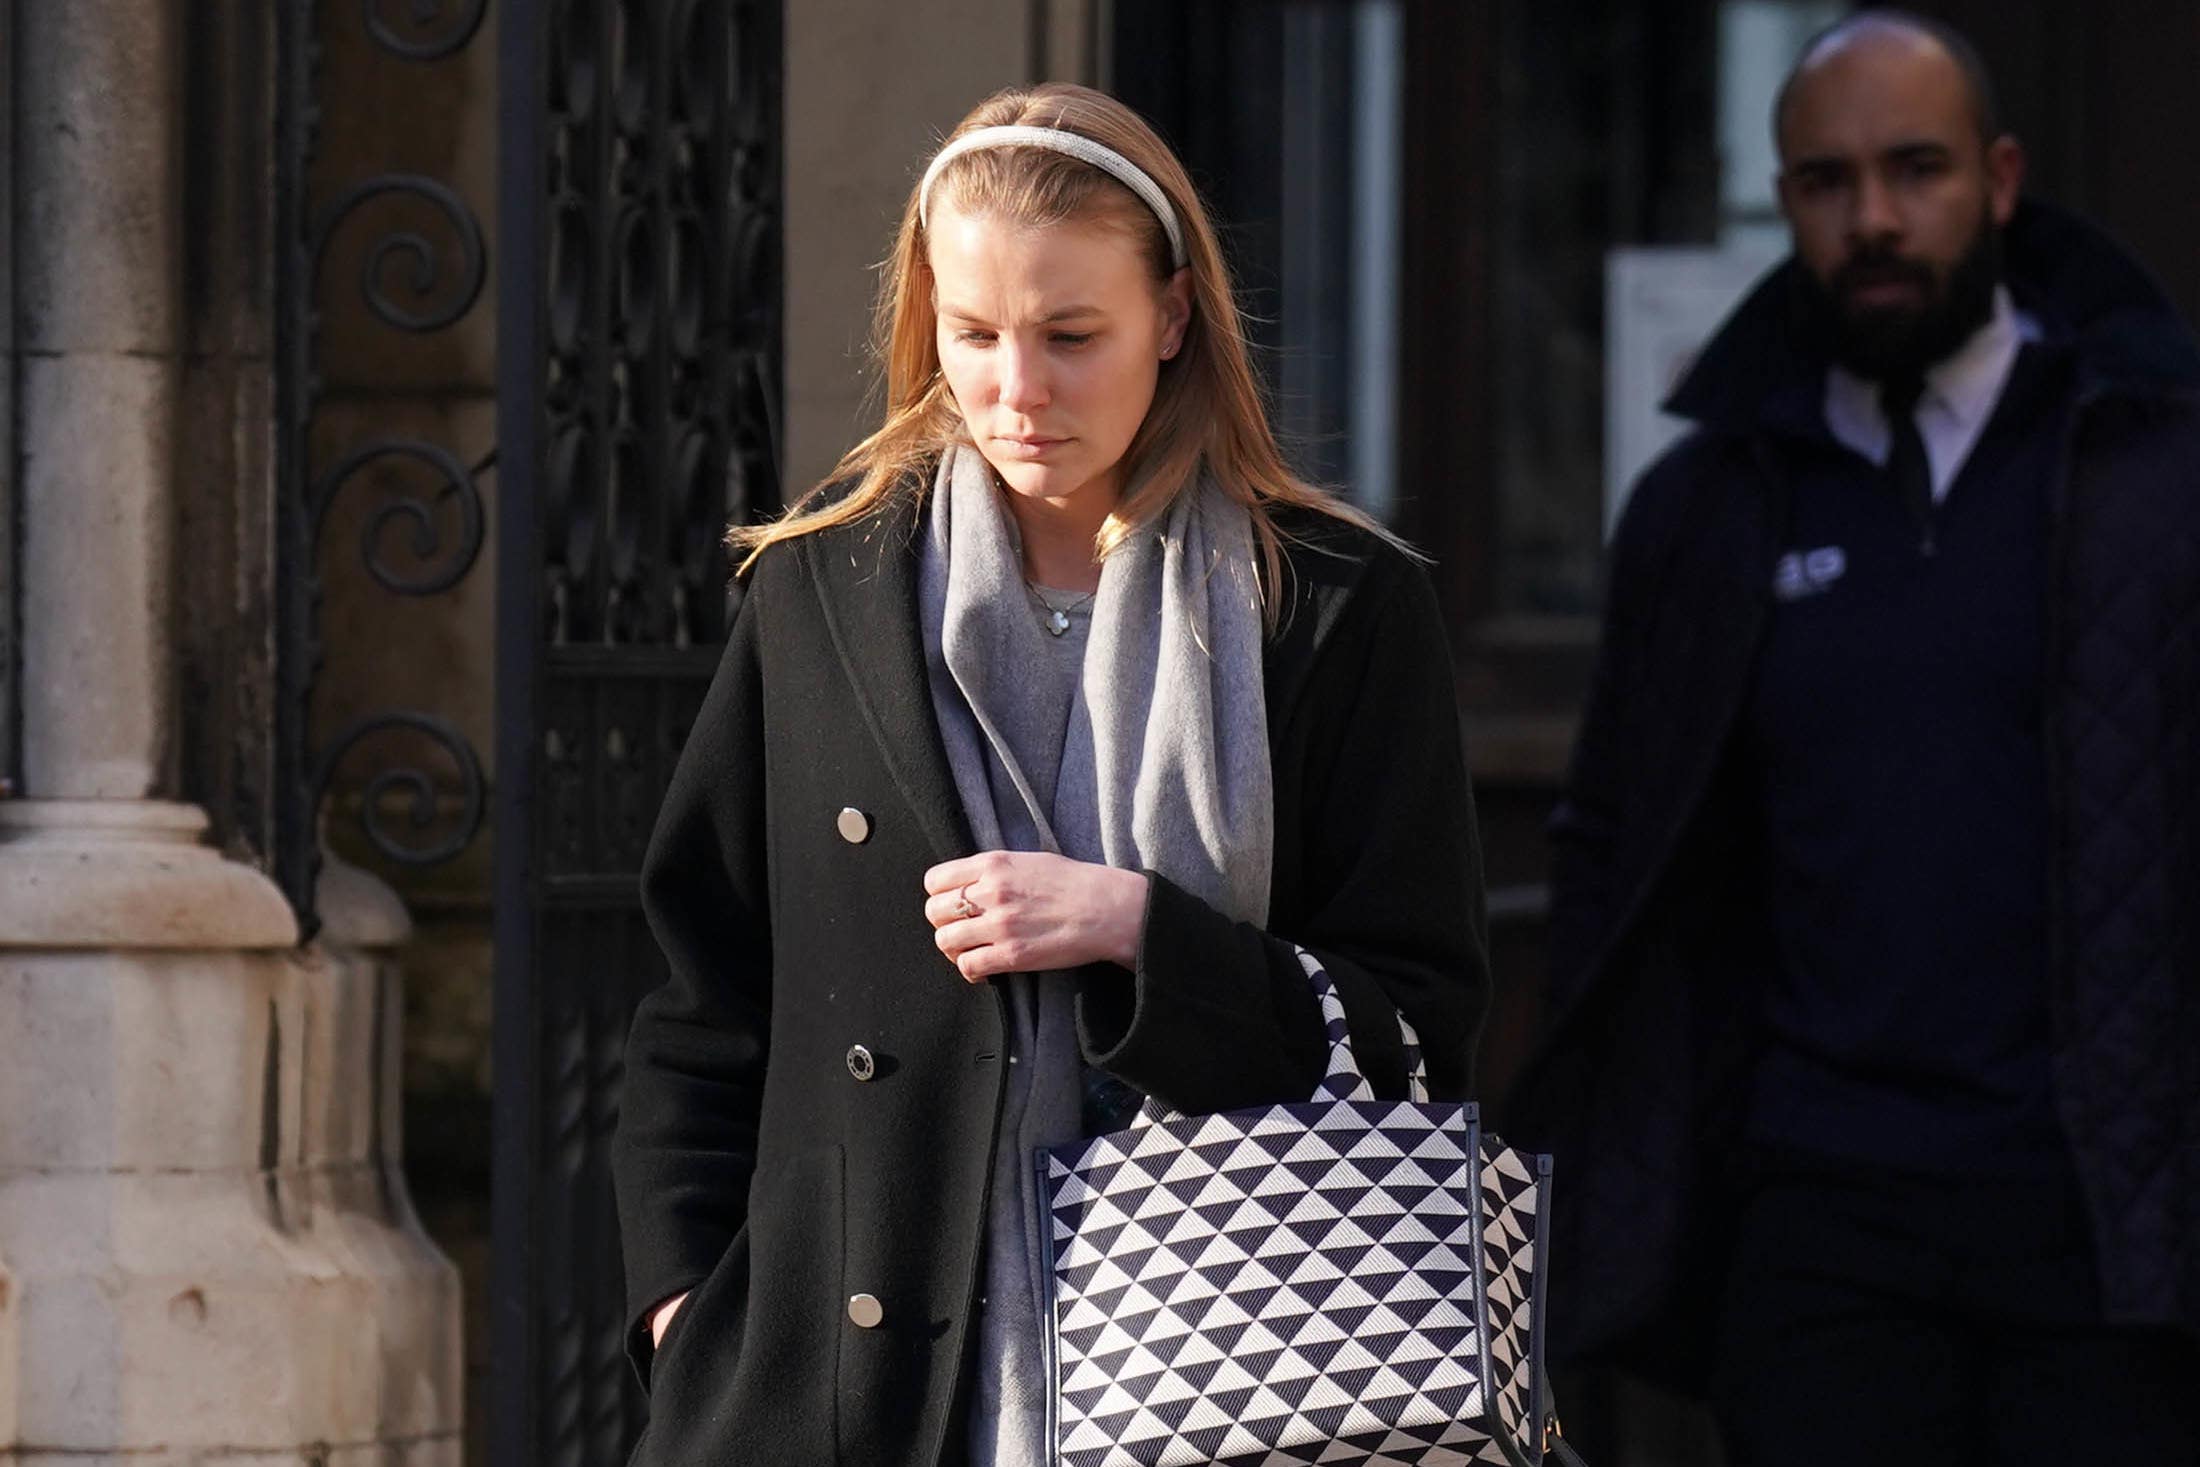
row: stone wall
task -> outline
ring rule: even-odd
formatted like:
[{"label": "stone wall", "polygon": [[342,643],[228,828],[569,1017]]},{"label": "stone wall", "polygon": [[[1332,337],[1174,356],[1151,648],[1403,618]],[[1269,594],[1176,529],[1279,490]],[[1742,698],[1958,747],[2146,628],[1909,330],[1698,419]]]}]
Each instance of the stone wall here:
[{"label": "stone wall", "polygon": [[178,0],[151,6],[10,6],[9,57],[7,180],[8,472],[17,542],[8,591],[20,618],[20,786],[0,802],[0,1463],[220,1467],[448,1467],[458,1459],[457,1277],[414,1222],[399,1169],[395,975],[382,954],[406,935],[405,914],[385,887],[333,864],[323,887],[324,934],[303,947],[292,909],[264,874],[211,842],[207,803],[248,803],[268,730],[273,236],[274,54],[266,9]]}]

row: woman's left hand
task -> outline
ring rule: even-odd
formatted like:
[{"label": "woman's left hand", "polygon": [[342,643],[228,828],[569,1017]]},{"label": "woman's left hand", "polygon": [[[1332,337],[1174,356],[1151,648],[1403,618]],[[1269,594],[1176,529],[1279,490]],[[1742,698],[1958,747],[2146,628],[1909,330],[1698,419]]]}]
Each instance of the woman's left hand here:
[{"label": "woman's left hand", "polygon": [[925,916],[935,930],[935,942],[969,982],[983,981],[999,974],[1067,969],[1102,960],[1134,969],[1143,933],[1149,881],[1145,874],[1038,852],[992,851],[931,867],[925,874]]}]

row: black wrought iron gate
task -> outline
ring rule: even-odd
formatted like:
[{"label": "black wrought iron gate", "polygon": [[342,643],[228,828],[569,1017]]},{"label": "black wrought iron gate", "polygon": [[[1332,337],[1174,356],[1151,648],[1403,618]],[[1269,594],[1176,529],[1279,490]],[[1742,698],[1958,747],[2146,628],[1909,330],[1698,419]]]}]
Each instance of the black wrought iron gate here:
[{"label": "black wrought iron gate", "polygon": [[623,1460],[644,1408],[622,1356],[624,1308],[606,1154],[617,1111],[623,1038],[634,1002],[662,973],[638,906],[637,872],[657,803],[715,664],[729,612],[724,526],[777,503],[779,465],[783,0],[503,0],[500,13],[498,700],[496,760],[495,1273],[492,1282],[492,1456],[499,1467],[605,1467]]}]

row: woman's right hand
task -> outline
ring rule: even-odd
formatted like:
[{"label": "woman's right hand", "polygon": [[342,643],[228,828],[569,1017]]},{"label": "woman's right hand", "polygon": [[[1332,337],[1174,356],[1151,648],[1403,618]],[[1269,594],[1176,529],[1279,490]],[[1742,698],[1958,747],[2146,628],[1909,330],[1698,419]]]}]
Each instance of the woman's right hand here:
[{"label": "woman's right hand", "polygon": [[925,872],[925,916],[935,929],[935,943],[970,983],[1013,973],[1072,968],[1095,962],[1111,962],[1131,972],[1137,968],[1151,883],[1142,871],[1121,869],[1047,853],[995,850],[937,865]]},{"label": "woman's right hand", "polygon": [[653,1349],[660,1345],[673,1318],[688,1296],[689,1291],[684,1291],[662,1303],[651,1313],[650,1322]]}]

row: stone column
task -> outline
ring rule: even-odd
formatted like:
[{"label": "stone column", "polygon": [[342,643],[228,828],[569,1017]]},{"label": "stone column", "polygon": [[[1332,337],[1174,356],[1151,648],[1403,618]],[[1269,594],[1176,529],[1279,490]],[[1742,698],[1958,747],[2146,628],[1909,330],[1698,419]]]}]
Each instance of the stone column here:
[{"label": "stone column", "polygon": [[180,5],[41,5],[16,37],[16,244],[22,601],[22,710],[25,793],[41,799],[146,799],[167,785],[173,680],[169,656],[173,462],[181,322]]},{"label": "stone column", "polygon": [[244,1463],[357,1467],[456,1462],[456,1310],[449,1270],[417,1234],[400,1182],[387,1065],[395,1040],[386,967],[364,950],[403,927],[369,891],[336,892],[335,940],[300,950],[292,911],[272,883],[205,844],[206,813],[174,799],[177,726],[172,545],[178,512],[185,160],[180,4],[21,6],[12,71],[15,412],[20,539],[22,798],[0,800],[0,1463],[8,1467],[244,1467]]},{"label": "stone column", "polygon": [[420,1226],[402,1171],[404,993],[394,951],[412,938],[413,926],[400,897],[377,878],[325,852],[316,905],[322,929],[299,963],[308,1023],[297,1174],[297,1203],[311,1217],[357,1298],[354,1329],[368,1358],[345,1384],[350,1440],[380,1442],[387,1456],[362,1455],[376,1467],[456,1467],[461,1455],[463,1384],[461,1279]]}]

